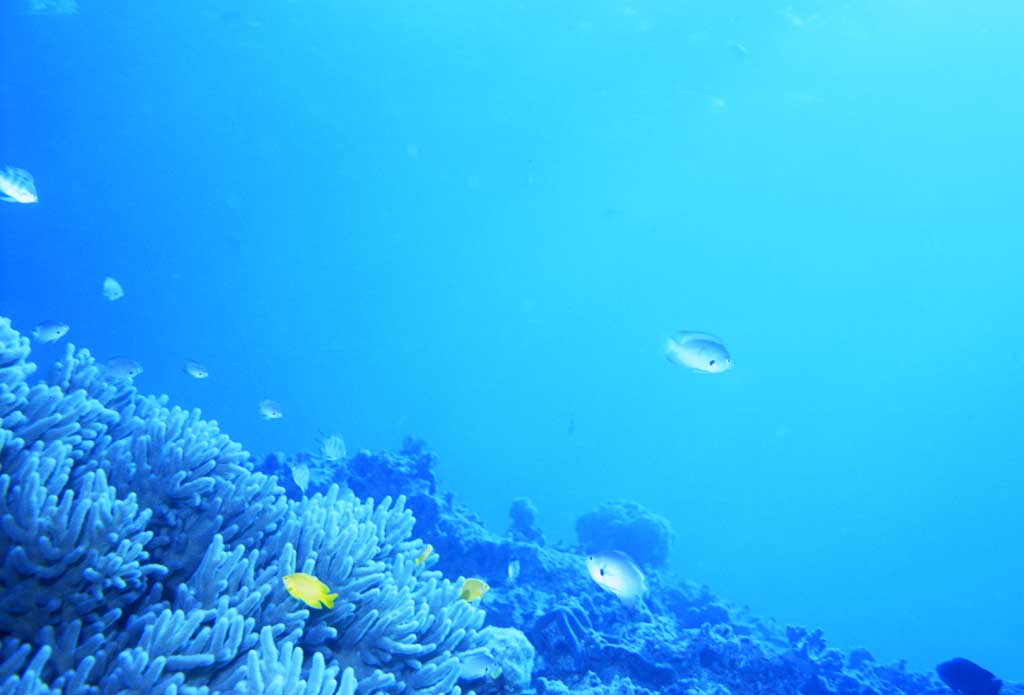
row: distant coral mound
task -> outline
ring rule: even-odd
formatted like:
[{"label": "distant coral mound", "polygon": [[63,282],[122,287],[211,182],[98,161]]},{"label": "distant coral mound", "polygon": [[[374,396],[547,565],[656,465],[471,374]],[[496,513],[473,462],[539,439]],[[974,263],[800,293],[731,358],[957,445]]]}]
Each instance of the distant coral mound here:
[{"label": "distant coral mound", "polygon": [[624,552],[637,562],[650,567],[665,567],[668,562],[673,533],[666,519],[633,502],[626,501],[605,504],[576,518],[576,530],[580,546],[588,553],[616,550]]},{"label": "distant coral mound", "polygon": [[537,523],[537,509],[529,498],[516,498],[512,500],[509,513],[510,521],[508,532],[509,537],[513,540],[536,543],[544,546],[544,537]]}]

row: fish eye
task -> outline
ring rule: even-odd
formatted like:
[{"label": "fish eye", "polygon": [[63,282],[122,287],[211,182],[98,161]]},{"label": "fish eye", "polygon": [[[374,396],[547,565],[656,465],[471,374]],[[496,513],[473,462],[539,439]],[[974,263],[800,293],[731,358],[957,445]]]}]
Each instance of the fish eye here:
[{"label": "fish eye", "polygon": [[604,568],[600,568],[599,571],[600,575],[603,577],[605,574],[605,570]]},{"label": "fish eye", "polygon": [[709,366],[713,366],[715,364],[716,360],[713,359],[709,361]]}]

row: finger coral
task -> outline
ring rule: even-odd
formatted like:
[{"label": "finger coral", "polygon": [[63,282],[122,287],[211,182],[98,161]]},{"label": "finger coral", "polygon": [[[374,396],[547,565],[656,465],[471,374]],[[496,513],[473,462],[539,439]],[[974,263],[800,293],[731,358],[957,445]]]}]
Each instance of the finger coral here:
[{"label": "finger coral", "polygon": [[[402,497],[362,501],[336,485],[308,498],[289,501],[274,477],[255,471],[250,455],[197,412],[167,406],[166,399],[139,395],[125,380],[108,381],[88,352],[70,347],[43,383],[28,383],[36,368],[29,360],[28,341],[0,317],[0,673],[0,693],[216,695],[222,694],[352,695],[356,693],[458,694],[459,654],[481,646],[483,611],[458,598],[458,588],[436,571],[414,563],[423,545],[411,538],[414,520]],[[314,574],[339,595],[332,609],[313,611],[286,593],[281,577],[298,571]]]}]

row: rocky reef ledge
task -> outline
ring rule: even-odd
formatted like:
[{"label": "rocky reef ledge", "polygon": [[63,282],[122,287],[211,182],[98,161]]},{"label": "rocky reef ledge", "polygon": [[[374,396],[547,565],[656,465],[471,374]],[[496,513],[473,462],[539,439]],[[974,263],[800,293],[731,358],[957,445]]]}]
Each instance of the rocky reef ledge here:
[{"label": "rocky reef ledge", "polygon": [[[672,538],[667,523],[632,503],[609,504],[579,519],[579,549],[546,545],[527,499],[513,502],[508,531],[498,535],[436,485],[434,456],[419,442],[408,440],[398,453],[363,453],[331,462],[310,454],[252,456],[197,412],[168,406],[166,397],[141,396],[129,380],[109,375],[85,351],[70,346],[45,378],[34,380],[28,341],[0,317],[0,694],[283,695],[566,693],[701,695],[937,695],[951,692],[931,675],[911,673],[901,663],[882,665],[862,648],[847,654],[827,646],[820,631],[765,623],[692,584],[669,585],[659,577]],[[608,541],[635,555],[648,575],[648,591],[641,604],[629,608],[590,581],[582,553],[600,549]],[[331,608],[313,608],[289,595],[281,578],[297,571],[314,575],[338,595]],[[492,586],[480,602],[465,600],[463,580],[482,577]],[[497,666],[476,674],[483,654]],[[304,465],[303,492],[295,482],[297,465]]]},{"label": "rocky reef ledge", "polygon": [[[318,485],[342,484],[362,499],[401,495],[416,518],[413,534],[434,546],[438,557],[436,567],[447,576],[480,576],[493,585],[482,604],[487,613],[485,624],[522,630],[536,650],[529,687],[513,687],[502,679],[474,685],[477,693],[636,695],[944,695],[952,692],[933,675],[909,671],[903,661],[881,664],[865,648],[845,652],[828,646],[821,630],[779,625],[760,619],[689,581],[670,586],[659,574],[667,559],[672,533],[666,521],[630,501],[606,504],[577,519],[578,547],[552,547],[546,543],[535,521],[537,512],[527,499],[512,501],[507,530],[502,535],[487,529],[478,517],[439,488],[435,475],[436,457],[419,441],[407,439],[398,453],[359,452],[343,464],[320,470]],[[609,548],[624,550],[640,562],[648,579],[648,592],[641,606],[631,609],[592,582],[585,566],[585,553]],[[299,460],[316,467],[316,456],[273,454],[265,458],[263,468],[280,476],[290,495],[300,495],[286,472]],[[1002,694],[1024,693],[1024,687],[1005,686]],[[509,565],[518,568],[518,576],[510,577]]]}]

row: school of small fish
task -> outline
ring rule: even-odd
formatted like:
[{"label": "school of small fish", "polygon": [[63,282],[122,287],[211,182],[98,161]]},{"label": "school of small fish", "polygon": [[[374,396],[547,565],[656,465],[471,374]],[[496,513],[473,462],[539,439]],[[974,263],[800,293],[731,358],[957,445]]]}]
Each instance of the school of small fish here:
[{"label": "school of small fish", "polygon": [[[14,203],[29,204],[38,203],[38,194],[33,176],[26,170],[6,165],[0,172],[0,201]],[[131,358],[119,356],[109,359],[105,366],[106,376],[116,379],[133,379],[143,372],[142,366]],[[36,325],[33,330],[33,339],[42,344],[53,344],[69,333],[70,327],[66,322],[47,320]],[[340,435],[332,435],[323,441],[322,452],[325,460],[335,461],[344,459],[347,455],[344,440]],[[105,299],[113,303],[126,296],[123,287],[117,279],[111,276],[105,276],[102,283],[102,293]],[[76,7],[73,1],[58,2],[54,0],[31,0],[33,11],[41,12],[64,11]],[[283,409],[276,401],[265,399],[258,403],[258,411],[265,420],[273,420],[283,418]],[[206,366],[196,360],[188,360],[184,366],[184,372],[195,379],[200,380],[210,377]],[[306,472],[292,473],[305,482],[300,485],[304,492],[308,481],[308,467]]]}]

